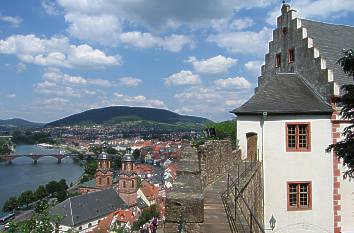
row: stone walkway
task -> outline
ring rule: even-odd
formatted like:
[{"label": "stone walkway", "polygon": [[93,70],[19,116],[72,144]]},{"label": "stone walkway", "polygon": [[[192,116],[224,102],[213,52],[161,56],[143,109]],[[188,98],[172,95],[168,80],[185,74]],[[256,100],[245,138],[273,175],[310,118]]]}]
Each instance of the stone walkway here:
[{"label": "stone walkway", "polygon": [[[201,227],[201,233],[226,233],[231,232],[225,211],[223,203],[221,199],[221,195],[227,188],[227,174],[226,174],[213,184],[207,187],[204,192],[204,223]],[[230,172],[233,176],[237,176],[237,171],[238,167],[236,165],[234,170]],[[240,172],[244,170],[244,166],[240,166]]]}]

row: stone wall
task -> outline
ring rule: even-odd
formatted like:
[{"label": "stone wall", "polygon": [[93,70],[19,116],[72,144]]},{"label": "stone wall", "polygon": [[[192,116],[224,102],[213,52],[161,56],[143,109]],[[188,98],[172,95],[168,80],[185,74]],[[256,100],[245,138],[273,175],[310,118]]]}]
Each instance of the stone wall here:
[{"label": "stone wall", "polygon": [[172,233],[179,232],[181,227],[185,229],[185,232],[195,233],[200,232],[200,227],[204,220],[204,197],[203,192],[204,188],[211,184],[224,174],[226,174],[235,164],[241,160],[241,151],[232,150],[231,140],[213,140],[207,141],[205,145],[201,146],[197,149],[193,148],[189,145],[183,147],[181,159],[177,164],[177,176],[172,189],[167,193],[166,202],[166,209],[164,233]]},{"label": "stone wall", "polygon": [[203,189],[215,181],[221,176],[225,174],[233,168],[241,159],[241,150],[232,150],[232,145],[230,140],[210,140],[203,145],[198,148],[198,154],[201,162],[200,166],[201,170],[201,180]]},{"label": "stone wall", "polygon": [[199,161],[197,150],[189,146],[185,146],[182,151],[182,159],[177,164],[177,177],[173,185],[173,188],[167,193],[166,204],[166,215],[164,231],[166,233],[179,232],[179,228],[183,227],[188,232],[200,232],[200,225],[204,220],[204,197],[202,191],[200,176],[200,159]]}]

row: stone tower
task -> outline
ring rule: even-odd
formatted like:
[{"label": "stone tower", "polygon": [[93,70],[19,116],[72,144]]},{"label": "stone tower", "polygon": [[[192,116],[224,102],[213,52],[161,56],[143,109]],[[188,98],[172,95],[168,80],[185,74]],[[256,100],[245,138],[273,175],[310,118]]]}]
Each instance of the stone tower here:
[{"label": "stone tower", "polygon": [[98,167],[96,171],[96,187],[99,188],[107,188],[112,186],[113,178],[113,172],[111,168],[111,162],[108,154],[104,153],[103,153],[98,156]]},{"label": "stone tower", "polygon": [[119,194],[122,199],[130,206],[130,205],[134,205],[136,203],[137,193],[137,177],[136,170],[134,162],[134,159],[131,153],[131,150],[127,150],[127,153],[123,156],[122,160],[122,164],[121,171],[119,177]]}]

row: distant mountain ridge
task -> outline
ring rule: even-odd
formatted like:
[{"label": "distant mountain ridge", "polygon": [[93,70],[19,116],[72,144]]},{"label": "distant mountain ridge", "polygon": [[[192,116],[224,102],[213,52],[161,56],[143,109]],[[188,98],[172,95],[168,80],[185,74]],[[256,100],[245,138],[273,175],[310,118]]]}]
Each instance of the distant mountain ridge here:
[{"label": "distant mountain ridge", "polygon": [[33,128],[40,127],[44,125],[43,123],[36,123],[28,121],[23,119],[17,118],[12,118],[14,119],[0,120],[0,127],[5,128]]},{"label": "distant mountain ridge", "polygon": [[136,121],[143,121],[174,125],[175,124],[184,124],[182,123],[201,125],[211,121],[205,118],[200,117],[180,115],[171,111],[162,109],[139,107],[117,106],[113,106],[102,108],[89,110],[76,114],[54,121],[45,125],[47,127],[63,126],[76,125],[99,124],[117,124],[127,122]]}]

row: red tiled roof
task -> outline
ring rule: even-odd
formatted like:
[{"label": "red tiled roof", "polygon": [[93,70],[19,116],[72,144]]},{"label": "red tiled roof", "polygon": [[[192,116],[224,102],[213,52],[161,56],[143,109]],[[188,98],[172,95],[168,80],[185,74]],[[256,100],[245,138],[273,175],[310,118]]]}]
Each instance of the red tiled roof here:
[{"label": "red tiled roof", "polygon": [[115,212],[111,213],[107,216],[99,221],[98,225],[91,231],[89,233],[101,232],[106,233],[110,232],[110,227],[113,219],[114,213]]},{"label": "red tiled roof", "polygon": [[119,195],[124,202],[129,206],[136,205],[137,203],[137,196],[136,192],[134,193],[127,194],[125,193],[119,193]]},{"label": "red tiled roof", "polygon": [[128,222],[132,225],[135,220],[135,218],[133,214],[128,210],[120,210],[114,213],[114,218],[119,222],[123,222],[127,223]]},{"label": "red tiled roof", "polygon": [[159,188],[143,180],[141,190],[144,194],[148,200],[154,200],[158,198]]}]

